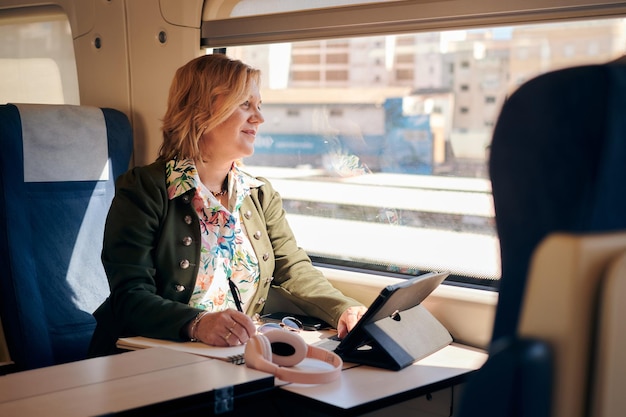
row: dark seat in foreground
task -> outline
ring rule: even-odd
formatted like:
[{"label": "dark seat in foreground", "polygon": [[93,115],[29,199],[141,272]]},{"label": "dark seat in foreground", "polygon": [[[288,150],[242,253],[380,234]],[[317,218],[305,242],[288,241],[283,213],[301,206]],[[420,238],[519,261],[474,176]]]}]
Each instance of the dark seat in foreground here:
[{"label": "dark seat in foreground", "polygon": [[[598,351],[594,334],[599,325],[594,319],[605,265],[619,250],[624,235],[612,233],[626,230],[626,64],[623,60],[600,65],[591,65],[559,70],[539,76],[520,87],[504,104],[495,129],[491,149],[490,168],[497,228],[501,246],[502,278],[488,362],[468,382],[456,416],[584,416],[592,406],[588,400],[593,388],[589,383],[597,372],[595,359],[584,356]],[[570,386],[566,382],[569,375],[561,359],[568,349],[574,347],[582,373],[577,373],[577,382]],[[574,313],[580,319],[580,328],[565,327],[575,335],[584,334],[584,349],[577,351],[582,340],[556,330]],[[609,241],[592,239],[593,244],[588,244],[586,239],[599,234]],[[576,405],[570,414],[563,414],[568,403]],[[527,280],[530,275],[533,283],[530,295]],[[578,388],[565,392],[559,391],[576,384]],[[568,308],[585,300],[580,309]],[[549,338],[549,327],[558,338]],[[549,304],[544,298],[548,295],[552,298]],[[581,294],[582,287],[590,293]],[[564,276],[564,271],[576,271]],[[586,250],[595,256],[586,256]]]}]

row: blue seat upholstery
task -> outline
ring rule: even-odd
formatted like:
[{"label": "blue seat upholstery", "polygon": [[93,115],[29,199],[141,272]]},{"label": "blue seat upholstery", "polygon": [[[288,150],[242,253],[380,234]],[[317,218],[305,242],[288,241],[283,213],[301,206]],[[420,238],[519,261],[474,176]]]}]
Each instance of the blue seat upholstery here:
[{"label": "blue seat upholstery", "polygon": [[[459,410],[460,416],[549,416],[550,392],[544,381],[550,381],[551,370],[550,347],[539,340],[523,340],[517,333],[521,309],[531,257],[537,246],[545,237],[554,232],[587,233],[626,230],[626,79],[626,64],[621,60],[599,65],[581,66],[555,71],[536,77],[519,88],[504,104],[494,131],[489,166],[495,209],[497,231],[500,240],[502,275],[488,362],[468,382]],[[522,403],[525,407],[514,407]]]},{"label": "blue seat upholstery", "polygon": [[114,179],[128,168],[132,151],[132,132],[127,116],[116,110],[82,106],[60,105],[0,105],[0,314],[10,355],[18,370],[36,368],[85,358],[95,323],[92,313],[110,292],[100,258],[105,219],[114,193]]}]

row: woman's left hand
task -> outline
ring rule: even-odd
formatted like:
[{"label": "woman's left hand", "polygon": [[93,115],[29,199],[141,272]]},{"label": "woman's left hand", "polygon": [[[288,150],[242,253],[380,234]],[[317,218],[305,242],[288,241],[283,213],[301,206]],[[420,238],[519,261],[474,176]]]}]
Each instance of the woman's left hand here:
[{"label": "woman's left hand", "polygon": [[343,339],[351,329],[355,326],[358,321],[367,310],[367,308],[363,306],[357,306],[353,307],[349,307],[340,317],[337,328],[339,338]]}]

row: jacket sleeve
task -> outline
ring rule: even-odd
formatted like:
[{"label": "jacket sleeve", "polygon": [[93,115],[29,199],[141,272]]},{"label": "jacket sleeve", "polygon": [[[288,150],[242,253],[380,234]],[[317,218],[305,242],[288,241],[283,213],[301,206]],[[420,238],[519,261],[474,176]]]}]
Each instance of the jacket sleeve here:
[{"label": "jacket sleeve", "polygon": [[[164,167],[160,164],[154,164],[147,167],[133,169],[120,177],[116,185],[116,192],[107,219],[103,243],[102,260],[108,278],[111,291],[109,299],[112,317],[121,335],[136,335],[177,340],[181,338],[180,331],[199,311],[182,302],[163,297],[164,282],[168,279],[169,271],[163,271],[157,267],[155,259],[158,253],[158,246],[163,234],[163,225],[168,214],[169,202],[165,185]],[[193,269],[197,272],[197,268],[190,268],[188,272],[190,277],[194,276]]]},{"label": "jacket sleeve", "polygon": [[293,302],[307,314],[324,320],[336,327],[340,316],[348,307],[363,305],[357,301],[344,295],[329,282],[318,269],[314,267],[309,257],[303,249],[299,247],[286,218],[281,197],[266,178],[260,178],[265,184],[259,190],[258,199],[275,256],[274,284],[276,289]]}]

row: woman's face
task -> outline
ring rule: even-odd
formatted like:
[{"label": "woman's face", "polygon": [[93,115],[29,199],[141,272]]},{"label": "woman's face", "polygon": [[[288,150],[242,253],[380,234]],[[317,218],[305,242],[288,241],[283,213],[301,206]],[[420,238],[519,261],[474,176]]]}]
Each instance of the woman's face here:
[{"label": "woman's face", "polygon": [[[203,155],[203,159],[216,160],[232,161],[252,155],[254,151],[254,143],[259,125],[265,121],[261,113],[261,99],[257,83],[252,81],[250,90],[250,94],[247,100],[239,105],[231,115],[223,122],[210,131],[206,132],[202,135],[201,150]],[[219,105],[219,97],[216,104]]]}]

